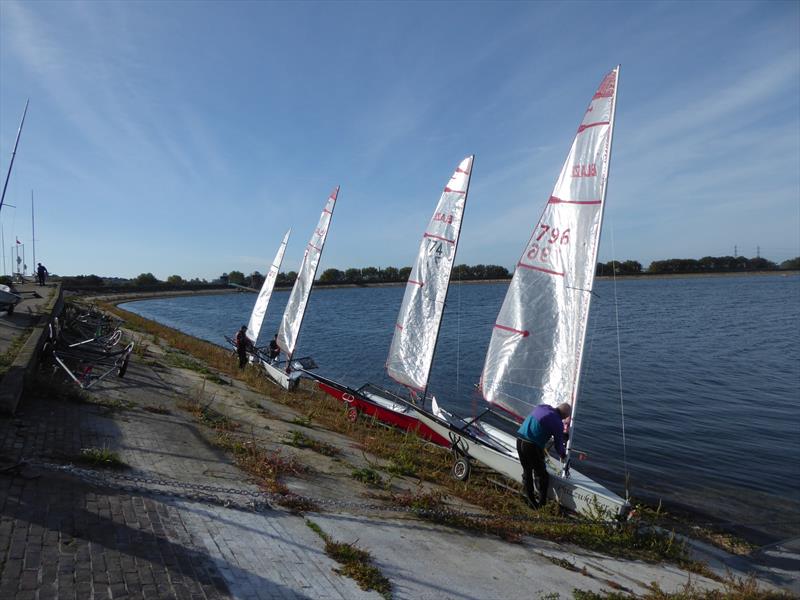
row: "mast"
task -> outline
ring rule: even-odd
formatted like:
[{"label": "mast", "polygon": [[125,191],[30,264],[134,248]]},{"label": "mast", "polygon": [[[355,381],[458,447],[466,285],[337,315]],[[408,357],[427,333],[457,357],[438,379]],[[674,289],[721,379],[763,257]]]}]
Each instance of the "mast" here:
[{"label": "mast", "polygon": [[29,98],[26,103],[17,134],[7,174],[0,199],[0,212],[2,209],[3,203],[6,191],[14,161],[20,137],[28,107]]},{"label": "mast", "polygon": [[[602,184],[600,217],[598,227],[599,232],[595,244],[592,264],[596,266],[597,254],[599,246],[605,209],[608,181],[610,170],[611,156],[617,97],[620,65],[616,65],[616,71],[613,96],[611,106],[611,113],[607,153],[605,161],[606,171]],[[574,425],[584,352],[580,351],[578,359],[572,402],[572,414],[570,420],[570,435],[566,447],[566,464],[568,464],[573,440],[572,433],[574,429]],[[588,319],[592,297],[591,293],[586,304],[584,316],[582,320],[582,332],[580,344],[581,349],[585,348],[585,343],[588,327]],[[596,272],[596,268],[592,268],[588,289],[593,289]]]},{"label": "mast", "polygon": [[35,243],[35,229],[34,206],[34,194],[32,189],[31,192],[31,210],[32,232],[33,256],[33,262],[34,266],[36,264]]}]

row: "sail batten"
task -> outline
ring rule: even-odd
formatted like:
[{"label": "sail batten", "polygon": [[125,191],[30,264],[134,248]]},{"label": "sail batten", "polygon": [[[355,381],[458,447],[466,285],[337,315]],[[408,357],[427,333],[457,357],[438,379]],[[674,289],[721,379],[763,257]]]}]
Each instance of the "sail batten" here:
[{"label": "sail batten", "polygon": [[605,199],[618,72],[617,67],[605,76],[588,107],[574,137],[571,147],[553,190],[518,262],[494,328],[484,364],[480,385],[484,398],[494,406],[521,419],[540,403],[555,405],[565,402],[574,405],[579,379],[592,287]]},{"label": "sail batten", "polygon": [[320,216],[318,224],[305,250],[301,264],[278,330],[277,344],[284,353],[291,357],[294,353],[308,301],[329,229],[339,190],[338,185],[328,198]]},{"label": "sail batten", "polygon": [[418,392],[424,392],[427,386],[451,273],[455,258],[474,160],[474,156],[468,156],[458,165],[442,193],[433,215],[424,231],[416,260],[410,274],[396,324],[386,364],[387,375],[395,381]]},{"label": "sail batten", "polygon": [[274,259],[266,276],[254,306],[247,328],[247,337],[255,343],[258,338],[279,271],[282,263],[291,230],[288,230],[285,234]]}]

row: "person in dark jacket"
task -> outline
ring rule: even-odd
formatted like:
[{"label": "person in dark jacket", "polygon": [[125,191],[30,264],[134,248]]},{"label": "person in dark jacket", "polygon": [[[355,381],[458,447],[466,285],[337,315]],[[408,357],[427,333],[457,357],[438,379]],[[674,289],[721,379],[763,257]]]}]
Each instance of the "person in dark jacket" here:
[{"label": "person in dark jacket", "polygon": [[41,263],[37,263],[37,272],[38,284],[43,287],[46,283],[46,279],[49,274],[45,266]]},{"label": "person in dark jacket", "polygon": [[271,362],[275,362],[280,355],[280,348],[277,343],[278,334],[276,333],[273,339],[269,342],[268,353],[268,357]]},{"label": "person in dark jacket", "polygon": [[[563,403],[556,407],[546,404],[537,405],[532,412],[523,422],[518,431],[517,449],[521,465],[523,469],[523,482],[527,498],[530,505],[535,508],[539,508],[545,505],[547,501],[549,478],[545,462],[545,450],[550,438],[554,439],[554,446],[560,457],[564,459],[566,455],[564,422],[571,417],[572,410],[570,404]],[[536,497],[534,481],[539,492],[539,498]]]},{"label": "person in dark jacket", "polygon": [[239,331],[236,333],[234,341],[239,359],[239,368],[243,369],[248,361],[247,353],[253,346],[253,342],[246,336],[247,329],[247,325],[242,325]]}]

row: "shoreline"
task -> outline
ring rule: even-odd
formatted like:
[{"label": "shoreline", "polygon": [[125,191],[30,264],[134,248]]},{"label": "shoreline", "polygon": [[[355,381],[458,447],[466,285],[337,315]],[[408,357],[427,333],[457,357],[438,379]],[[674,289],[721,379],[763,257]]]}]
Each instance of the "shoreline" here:
[{"label": "shoreline", "polygon": [[[258,292],[232,287],[231,288],[198,290],[184,290],[178,289],[100,293],[85,290],[77,291],[68,290],[68,294],[90,297],[102,302],[108,301],[116,304],[156,298],[234,294],[241,293],[254,294]],[[666,279],[726,278],[735,277],[759,277],[772,276],[793,277],[800,276],[800,270],[789,270],[785,271],[759,271],[707,273],[659,274],[630,274],[613,276],[609,275],[595,276],[596,280],[606,281]],[[320,284],[316,281],[313,288],[314,292],[330,289],[360,289],[398,287],[404,287],[407,282],[390,282],[355,284],[344,283],[338,284]],[[502,279],[451,281],[451,285],[509,284],[511,279]],[[292,286],[276,286],[273,293],[291,292]]]}]

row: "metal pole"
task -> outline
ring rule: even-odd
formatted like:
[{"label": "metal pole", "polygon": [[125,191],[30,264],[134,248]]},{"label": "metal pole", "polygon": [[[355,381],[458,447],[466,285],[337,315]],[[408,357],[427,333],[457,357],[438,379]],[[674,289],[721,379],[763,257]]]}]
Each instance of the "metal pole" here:
[{"label": "metal pole", "polygon": [[29,102],[29,98],[26,103],[17,135],[9,167],[3,188],[2,195],[0,195],[0,212],[2,209],[3,203],[6,191],[14,161],[22,128],[23,126]]},{"label": "metal pole", "polygon": [[35,242],[35,228],[34,205],[34,197],[33,190],[31,190],[31,209],[32,231],[33,257],[33,264],[36,265]]}]

